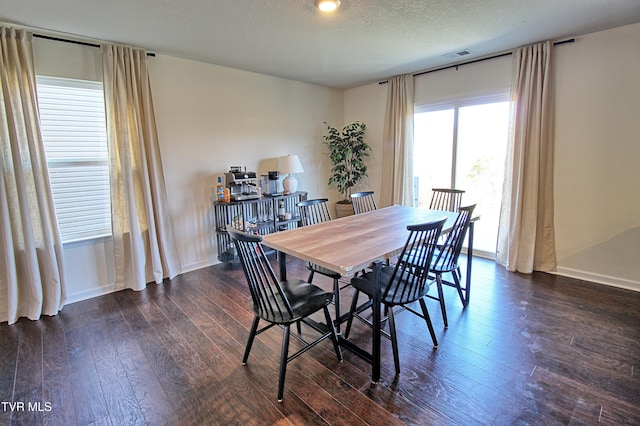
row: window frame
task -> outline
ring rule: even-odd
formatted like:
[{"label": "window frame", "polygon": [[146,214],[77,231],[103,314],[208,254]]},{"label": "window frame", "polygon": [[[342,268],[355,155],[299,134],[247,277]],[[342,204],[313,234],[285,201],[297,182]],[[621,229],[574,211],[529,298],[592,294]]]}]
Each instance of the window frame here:
[{"label": "window frame", "polygon": [[[111,204],[109,158],[103,83],[99,81],[72,78],[37,75],[36,80],[41,131],[53,198],[62,241],[64,246],[74,246],[106,240],[112,238]],[[54,114],[57,109],[43,113],[41,98],[52,99],[44,96],[43,86],[49,86],[58,89],[65,88],[91,90],[96,97],[98,90],[102,95],[102,103],[93,105],[102,116],[89,122],[101,130],[97,132],[90,130],[82,137],[89,137],[90,134],[95,133],[95,138],[85,145],[88,149],[84,152],[84,156],[68,154],[67,157],[61,156],[65,148],[61,146],[70,142],[76,136],[72,133],[63,135],[67,140],[61,145],[52,144],[52,135],[56,132],[47,128],[48,114]],[[66,189],[56,189],[56,186],[64,184],[63,180],[55,177],[57,171],[62,171],[60,177],[64,176],[64,169],[71,173],[70,178],[73,179],[73,173],[87,174],[80,168],[94,168],[94,171],[89,171],[89,175],[95,173],[97,183],[93,189],[98,196],[88,196],[97,200],[94,204],[95,215],[80,214],[61,213],[69,202],[57,197],[70,194],[81,189],[81,185],[76,186],[65,184]],[[81,219],[94,219],[99,224],[92,226],[84,224],[88,229],[83,232],[77,231],[73,233],[73,227],[61,226],[60,217],[67,221],[74,218]],[[68,93],[66,98],[55,99],[60,102],[54,107],[59,108],[68,100],[73,98],[73,94]],[[66,148],[72,153],[72,148]]]},{"label": "window frame", "polygon": [[[459,109],[465,107],[502,102],[512,102],[509,89],[504,89],[486,95],[457,97],[432,103],[425,103],[414,106],[414,116],[421,113],[441,111],[451,109],[453,110],[453,115],[452,150],[450,184],[450,188],[456,188],[456,178],[458,166],[458,148],[459,142],[458,138],[459,122]],[[491,252],[484,250],[474,248],[474,255],[491,259],[495,258],[495,251]],[[414,203],[418,204],[417,197]],[[466,252],[466,243],[463,251]]]},{"label": "window frame", "polygon": [[454,98],[449,100],[432,103],[422,104],[414,106],[414,116],[421,113],[441,111],[449,109],[453,110],[452,152],[451,165],[450,188],[456,188],[456,180],[458,141],[458,124],[459,108],[484,104],[489,103],[510,101],[510,93],[507,89],[490,94],[477,96]]}]

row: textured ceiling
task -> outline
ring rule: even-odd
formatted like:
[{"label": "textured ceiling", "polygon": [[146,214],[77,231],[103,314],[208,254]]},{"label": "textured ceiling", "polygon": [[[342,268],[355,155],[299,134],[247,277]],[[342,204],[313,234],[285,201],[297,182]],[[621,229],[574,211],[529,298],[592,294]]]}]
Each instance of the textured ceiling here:
[{"label": "textured ceiling", "polygon": [[[311,0],[0,0],[0,21],[63,33],[73,38],[80,36],[137,46],[160,53],[281,77],[339,88],[347,88],[385,79],[393,75],[418,71],[490,55],[530,43],[547,39],[556,40],[628,24],[640,22],[640,0],[342,0],[342,6],[332,15],[321,14]],[[448,54],[469,48],[473,53],[461,59]]]}]

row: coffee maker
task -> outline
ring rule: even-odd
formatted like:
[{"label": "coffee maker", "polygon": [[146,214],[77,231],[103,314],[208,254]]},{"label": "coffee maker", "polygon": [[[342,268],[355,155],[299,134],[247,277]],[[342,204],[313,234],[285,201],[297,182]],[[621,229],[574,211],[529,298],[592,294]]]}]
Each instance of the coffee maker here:
[{"label": "coffee maker", "polygon": [[267,175],[262,175],[260,181],[263,195],[268,196],[279,196],[283,194],[280,192],[278,190],[279,171],[269,171]]},{"label": "coffee maker", "polygon": [[255,172],[252,172],[242,171],[240,166],[232,166],[229,172],[225,173],[225,179],[226,187],[229,188],[231,201],[239,201],[255,199],[260,197],[256,183],[257,177]]}]

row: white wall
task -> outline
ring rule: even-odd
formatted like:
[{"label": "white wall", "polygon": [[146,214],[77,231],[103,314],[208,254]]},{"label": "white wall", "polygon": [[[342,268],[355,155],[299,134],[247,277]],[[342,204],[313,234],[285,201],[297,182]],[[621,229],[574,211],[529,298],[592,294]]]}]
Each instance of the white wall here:
[{"label": "white wall", "polygon": [[360,121],[366,124],[365,137],[365,141],[371,146],[372,150],[366,163],[368,168],[367,176],[353,191],[373,190],[376,194],[380,194],[382,176],[381,169],[382,157],[381,159],[382,145],[382,141],[384,129],[385,108],[387,91],[386,86],[375,83],[346,91],[344,99],[345,124],[352,123],[356,121]]},{"label": "white wall", "polygon": [[277,156],[288,154],[299,154],[305,173],[297,175],[300,190],[308,191],[311,198],[325,195],[329,166],[322,139],[325,121],[342,123],[343,109],[343,91],[161,55],[151,60],[151,76],[166,184],[173,224],[182,263],[185,271],[216,263],[211,197],[218,176],[229,170],[229,166],[246,166],[248,170],[263,174],[270,170],[277,170]]},{"label": "white wall", "polygon": [[[554,64],[556,84],[555,177],[555,214],[558,273],[612,285],[640,290],[640,264],[637,260],[640,250],[640,197],[637,187],[640,180],[640,121],[637,116],[640,105],[640,50],[640,23],[619,28],[578,37],[575,43],[559,46],[554,49]],[[491,60],[415,77],[415,100],[417,105],[442,102],[466,96],[475,97],[509,87],[511,75],[511,56]],[[368,124],[368,140],[376,150],[381,148],[387,85],[373,84],[348,90],[345,94],[345,121],[362,120]],[[370,166],[371,188],[380,191],[381,159],[374,154]]]},{"label": "white wall", "polygon": [[555,56],[556,98],[556,182],[555,187],[557,251],[559,264],[558,273],[640,290],[640,191],[637,186],[640,181],[640,60],[640,23],[578,37],[575,43],[558,48]]},{"label": "white wall", "polygon": [[[330,165],[322,139],[325,121],[342,127],[343,113],[343,91],[166,56],[160,55],[149,60],[157,124],[169,206],[180,259],[184,271],[217,263],[211,199],[217,177],[237,165],[262,174],[277,169],[277,157],[286,154],[299,154],[306,172],[297,175],[300,190],[308,191],[310,197],[324,196],[329,192],[326,185]],[[65,245],[65,262],[69,303],[114,291],[112,244],[109,239]],[[34,53],[37,74],[65,77],[102,80],[100,49],[35,38]]]}]

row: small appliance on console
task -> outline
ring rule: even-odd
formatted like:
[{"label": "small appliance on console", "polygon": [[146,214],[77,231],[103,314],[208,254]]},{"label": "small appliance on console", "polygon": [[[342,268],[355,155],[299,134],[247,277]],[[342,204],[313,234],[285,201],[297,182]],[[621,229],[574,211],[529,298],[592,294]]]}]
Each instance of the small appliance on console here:
[{"label": "small appliance on console", "polygon": [[267,175],[262,175],[260,181],[262,188],[262,194],[265,196],[273,196],[273,197],[282,195],[282,192],[277,190],[278,186],[279,172],[277,171],[269,171]]},{"label": "small appliance on console", "polygon": [[240,201],[261,198],[256,184],[257,176],[255,172],[252,172],[242,171],[240,166],[232,166],[229,172],[225,173],[225,183],[230,192],[231,201]]}]

